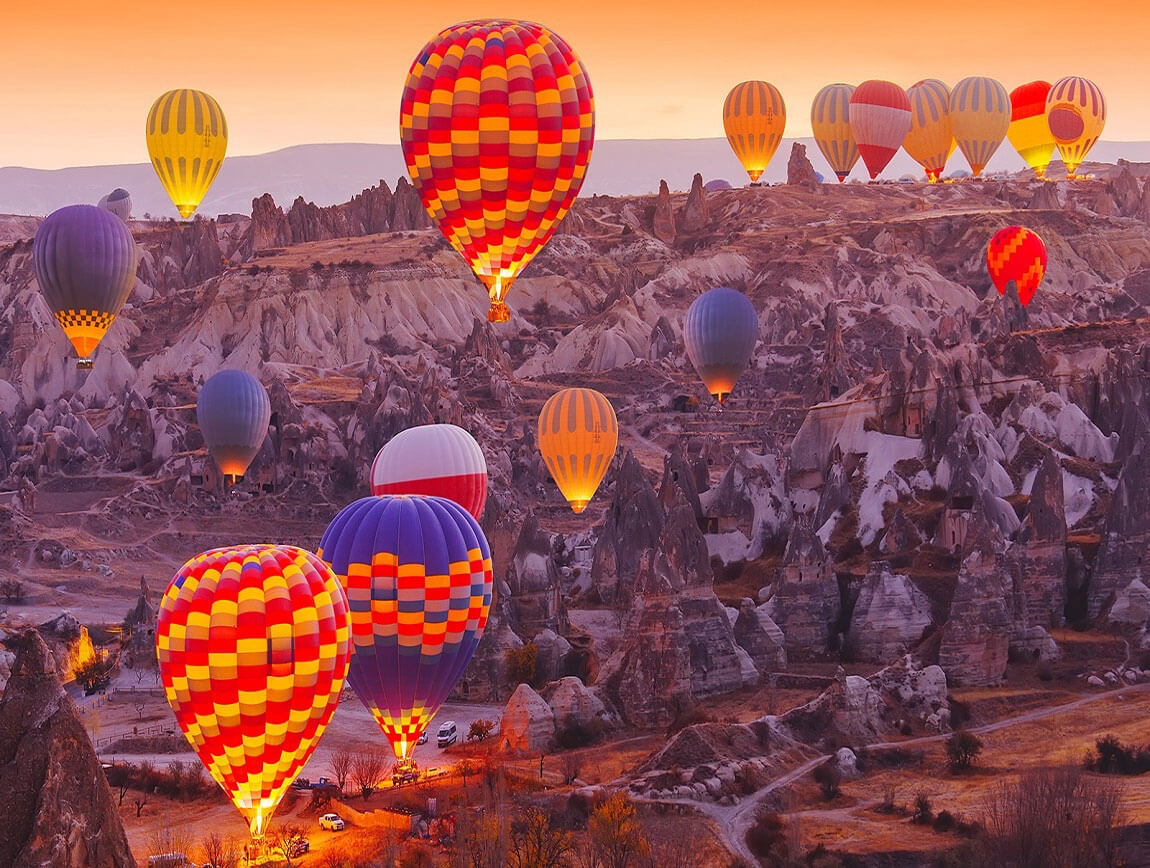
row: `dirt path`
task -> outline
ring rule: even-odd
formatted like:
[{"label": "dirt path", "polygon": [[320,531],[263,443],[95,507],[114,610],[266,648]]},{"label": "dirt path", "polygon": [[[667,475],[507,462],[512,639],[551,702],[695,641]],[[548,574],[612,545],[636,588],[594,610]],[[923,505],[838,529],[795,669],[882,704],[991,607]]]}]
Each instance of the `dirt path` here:
[{"label": "dirt path", "polygon": [[[825,754],[807,761],[778,778],[756,793],[732,806],[726,806],[683,799],[653,799],[645,801],[690,805],[716,822],[722,844],[734,855],[753,865],[759,863],[746,844],[745,838],[760,804],[769,795],[800,779],[831,758],[832,754]],[[974,734],[986,734],[1065,713],[1086,705],[1125,694],[1150,692],[1150,684],[1132,685],[1082,697],[1067,703],[1035,710],[969,729]],[[939,743],[950,737],[950,732],[896,741],[882,742],[865,745],[869,749],[902,748]]]}]

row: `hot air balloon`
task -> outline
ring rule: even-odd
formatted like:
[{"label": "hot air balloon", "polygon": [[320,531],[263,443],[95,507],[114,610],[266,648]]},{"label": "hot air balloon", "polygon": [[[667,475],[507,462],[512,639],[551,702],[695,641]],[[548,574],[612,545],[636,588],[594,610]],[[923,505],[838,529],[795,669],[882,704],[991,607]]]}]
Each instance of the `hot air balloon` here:
[{"label": "hot air balloon", "polygon": [[1105,102],[1101,89],[1091,81],[1080,77],[1066,77],[1057,81],[1052,87],[1047,97],[1046,112],[1049,127],[1070,177],[1075,177],[1078,168],[1100,136],[1105,126],[1106,114]]},{"label": "hot air balloon", "polygon": [[542,407],[538,422],[539,449],[550,474],[576,514],[583,512],[604,477],[617,448],[618,438],[618,423],[614,410],[607,398],[595,390],[584,388],[567,388],[553,394]]},{"label": "hot air balloon", "polygon": [[748,364],[758,337],[759,329],[757,314],[751,302],[740,291],[721,287],[707,291],[693,301],[686,314],[683,330],[684,340],[688,356],[707,389],[722,404],[733,389],[738,377]]},{"label": "hot air balloon", "polygon": [[261,837],[281,799],[308,760],[337,707],[351,656],[349,615],[345,595],[331,570],[315,555],[292,546],[252,545],[217,549],[193,557],[175,575],[161,599],[156,634],[156,651],[165,695],[184,734],[211,775],[247,819],[252,837]]},{"label": "hot air balloon", "polygon": [[927,79],[917,83],[907,90],[911,108],[911,127],[903,143],[904,150],[924,168],[929,182],[934,183],[938,181],[955,146],[949,115],[950,91],[943,82],[933,79]]},{"label": "hot air balloon", "polygon": [[371,470],[371,490],[374,495],[399,494],[419,494],[446,497],[459,504],[478,520],[482,519],[487,493],[488,478],[485,457],[478,443],[466,430],[452,424],[434,424],[414,427],[400,432],[385,444],[375,457]]},{"label": "hot air balloon", "polygon": [[1056,144],[1049,127],[1046,111],[1046,102],[1051,86],[1047,81],[1035,81],[1020,86],[1010,93],[1012,111],[1010,124],[1007,134],[1012,145],[1022,158],[1034,171],[1038,180],[1042,180]]},{"label": "hot air balloon", "polygon": [[219,104],[209,94],[189,88],[167,91],[153,103],[146,120],[146,139],[148,152],[154,168],[181,217],[188,218],[195,212],[218,174],[226,153],[228,134],[227,124]]},{"label": "hot air balloon", "polygon": [[1010,97],[1004,86],[996,80],[986,77],[977,76],[965,78],[955,85],[950,98],[950,110],[952,131],[960,149],[970,165],[974,177],[978,177],[1005,137],[1010,125],[1012,111]]},{"label": "hot air balloon", "polygon": [[264,387],[253,375],[241,370],[222,370],[210,377],[201,388],[197,401],[197,418],[207,446],[225,478],[232,482],[243,475],[260,448],[266,435],[271,415],[270,400]]},{"label": "hot air balloon", "polygon": [[594,130],[593,90],[580,61],[562,38],[543,26],[529,22],[479,19],[443,30],[424,47],[411,66],[401,101],[400,130],[402,147],[408,170],[429,215],[487,288],[491,304],[487,319],[495,323],[509,320],[505,299],[514,280],[547,242],[577,197],[591,154]]},{"label": "hot air balloon", "polygon": [[406,760],[417,740],[462,675],[485,629],[492,597],[493,575],[489,544],[475,519],[453,500],[413,494],[362,498],[343,509],[328,526],[321,540],[319,554],[333,569],[346,591],[351,617],[353,653],[348,680],[391,744],[397,759]]},{"label": "hot air balloon", "polygon": [[102,197],[97,204],[97,206],[114,214],[126,223],[131,217],[132,203],[130,194],[122,188],[117,188],[110,193]]},{"label": "hot air balloon", "polygon": [[911,126],[911,108],[906,92],[899,86],[889,81],[869,80],[859,85],[850,97],[849,114],[851,131],[861,156],[873,181],[878,176],[901,147]]},{"label": "hot air balloon", "polygon": [[109,211],[90,205],[73,205],[56,210],[45,219],[36,232],[33,245],[34,270],[41,292],[77,353],[77,367],[92,368],[91,355],[110,327],[130,294],[135,278],[138,254],[133,237],[122,221]]},{"label": "hot air balloon", "polygon": [[850,100],[855,88],[851,85],[839,83],[825,86],[816,95],[812,104],[811,119],[813,134],[819,149],[838,178],[839,182],[843,182],[859,159],[859,152],[851,131],[849,112]]},{"label": "hot air balloon", "polygon": [[786,121],[786,107],[780,91],[772,84],[761,81],[746,81],[735,86],[726,97],[723,108],[723,122],[725,133],[732,149],[753,183],[757,183],[781,143]]},{"label": "hot air balloon", "polygon": [[1018,225],[1001,229],[992,239],[987,249],[987,263],[989,272],[1000,295],[1004,295],[1009,282],[1014,281],[1021,305],[1027,306],[1045,275],[1047,260],[1046,248],[1040,237],[1033,231]]}]

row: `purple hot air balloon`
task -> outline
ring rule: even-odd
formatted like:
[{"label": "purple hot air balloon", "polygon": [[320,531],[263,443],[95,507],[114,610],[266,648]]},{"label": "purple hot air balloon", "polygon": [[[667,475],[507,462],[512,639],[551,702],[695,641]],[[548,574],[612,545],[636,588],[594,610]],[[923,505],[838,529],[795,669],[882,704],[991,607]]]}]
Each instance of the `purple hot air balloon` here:
[{"label": "purple hot air balloon", "polygon": [[207,445],[222,473],[232,481],[243,475],[260,448],[267,434],[271,413],[270,400],[265,388],[256,377],[246,371],[236,370],[222,370],[210,377],[201,388],[197,401],[197,419]]},{"label": "purple hot air balloon", "polygon": [[135,278],[138,254],[133,237],[122,221],[111,212],[92,205],[73,205],[59,209],[48,216],[38,228],[33,244],[33,265],[40,290],[79,356],[78,367],[91,367],[91,355],[109,328],[130,294]]},{"label": "purple hot air balloon", "polygon": [[689,358],[708,390],[720,403],[724,403],[733,388],[738,377],[748,364],[758,338],[759,328],[757,314],[751,302],[740,292],[732,288],[720,287],[708,291],[696,298],[687,311],[683,327],[684,341]]},{"label": "purple hot air balloon", "polygon": [[489,545],[478,523],[465,509],[447,498],[418,495],[389,495],[359,499],[341,511],[325,531],[317,554],[332,567],[347,595],[352,629],[353,653],[348,680],[388,739],[398,760],[406,760],[429,722],[464,672],[484,631],[492,598],[492,565]]}]

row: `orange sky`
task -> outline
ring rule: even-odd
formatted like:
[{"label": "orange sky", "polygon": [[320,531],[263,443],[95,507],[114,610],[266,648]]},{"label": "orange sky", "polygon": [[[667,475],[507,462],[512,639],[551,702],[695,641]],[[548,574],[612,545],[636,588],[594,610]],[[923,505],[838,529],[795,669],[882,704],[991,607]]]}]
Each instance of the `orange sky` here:
[{"label": "orange sky", "polygon": [[731,85],[748,78],[764,78],[781,88],[790,110],[787,136],[808,135],[810,98],[826,82],[888,77],[905,86],[930,76],[952,84],[970,73],[997,76],[1009,89],[1025,81],[1080,73],[1098,82],[1108,98],[1109,118],[1104,139],[1150,141],[1150,112],[1144,94],[1150,72],[1144,35],[1150,31],[1150,13],[1125,0],[1078,1],[971,0],[949,5],[893,0],[884,2],[729,0],[598,0],[467,2],[452,0],[355,0],[269,0],[129,3],[122,0],[14,0],[3,12],[5,37],[0,64],[0,164],[46,167],[146,161],[142,121],[154,97],[170,87],[198,87],[216,96],[230,120],[230,154],[251,154],[311,142],[397,142],[398,100],[407,70],[418,50],[438,29],[472,17],[528,17],[556,29],[582,57],[595,90],[598,138],[696,138],[722,135],[720,105]]}]

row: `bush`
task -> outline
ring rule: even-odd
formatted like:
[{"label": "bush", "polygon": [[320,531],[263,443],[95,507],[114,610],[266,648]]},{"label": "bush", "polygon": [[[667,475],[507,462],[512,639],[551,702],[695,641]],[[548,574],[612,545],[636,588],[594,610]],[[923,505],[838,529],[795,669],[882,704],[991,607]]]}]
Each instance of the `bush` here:
[{"label": "bush", "polygon": [[8,578],[0,582],[0,594],[7,603],[20,603],[26,598],[26,589],[23,581],[15,578]]},{"label": "bush", "polygon": [[508,673],[508,680],[511,684],[516,686],[521,683],[534,685],[537,675],[537,647],[533,642],[529,642],[517,649],[509,649],[506,654],[506,662]]},{"label": "bush", "polygon": [[467,740],[471,740],[482,741],[489,737],[496,725],[495,720],[485,719],[477,719],[471,723],[468,734]]},{"label": "bush", "polygon": [[934,820],[933,827],[935,831],[945,833],[953,830],[956,826],[956,820],[953,814],[946,810],[941,810]]},{"label": "bush", "polygon": [[915,797],[914,806],[910,822],[921,825],[930,825],[933,819],[932,803],[927,792],[920,791]]},{"label": "bush", "polygon": [[1114,735],[1108,735],[1096,742],[1096,752],[1086,758],[1086,769],[1104,774],[1139,775],[1150,771],[1150,746],[1137,747],[1133,745],[1128,746],[1122,745]]},{"label": "bush", "polygon": [[786,861],[790,854],[787,840],[785,820],[778,814],[760,806],[753,823],[746,833],[746,843],[751,852],[766,864],[778,864]]},{"label": "bush", "polygon": [[982,748],[982,742],[975,735],[964,730],[960,730],[953,733],[946,743],[947,762],[949,770],[953,773],[965,770],[971,767]]},{"label": "bush", "polygon": [[1041,661],[1036,668],[1036,674],[1040,681],[1047,682],[1053,681],[1054,677],[1054,671],[1050,661]]},{"label": "bush", "polygon": [[896,787],[892,784],[884,785],[882,801],[875,811],[884,814],[895,814],[895,809]]},{"label": "bush", "polygon": [[819,784],[823,798],[828,801],[832,800],[840,794],[841,774],[835,762],[831,760],[815,768],[813,775],[815,781]]}]

